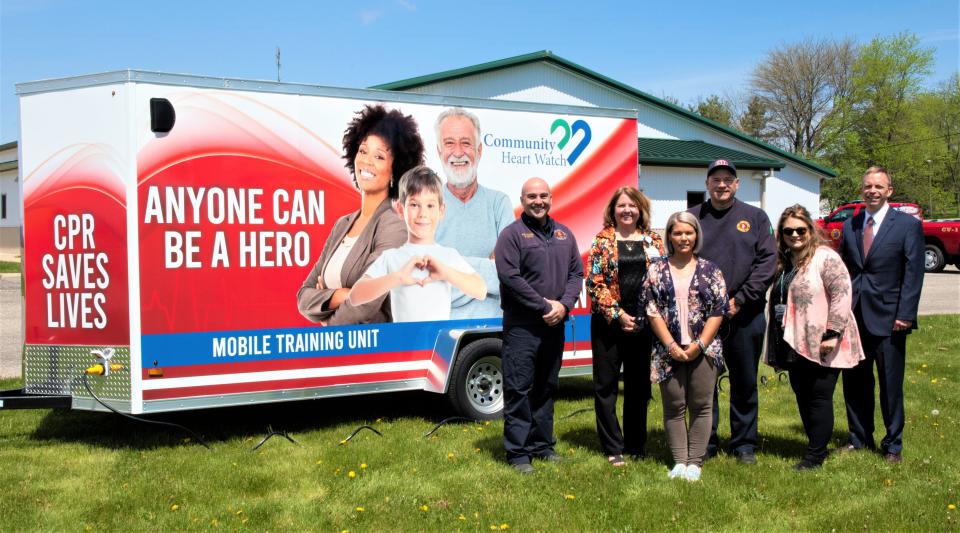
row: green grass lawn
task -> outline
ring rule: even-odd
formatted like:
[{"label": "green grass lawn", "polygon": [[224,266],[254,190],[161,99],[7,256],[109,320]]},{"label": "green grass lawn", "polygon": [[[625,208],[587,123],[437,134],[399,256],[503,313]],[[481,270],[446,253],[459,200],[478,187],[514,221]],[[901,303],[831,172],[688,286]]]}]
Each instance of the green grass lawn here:
[{"label": "green grass lawn", "polygon": [[[537,463],[537,473],[520,477],[504,464],[501,442],[502,422],[443,425],[430,439],[422,436],[445,416],[438,409],[441,397],[425,393],[380,395],[164,415],[156,418],[188,425],[211,443],[212,452],[170,431],[101,413],[54,411],[0,411],[0,530],[91,531],[255,530],[382,531],[406,530],[625,531],[670,530],[839,531],[957,530],[960,481],[959,315],[923,317],[921,329],[910,337],[907,366],[904,463],[891,467],[877,454],[866,452],[831,457],[820,471],[797,473],[791,469],[806,447],[790,384],[773,379],[760,387],[762,448],[755,467],[743,467],[726,455],[707,462],[701,483],[667,480],[669,454],[665,443],[658,392],[651,404],[649,457],[620,469],[611,468],[599,451],[592,412],[568,415],[593,406],[590,379],[564,380],[556,407],[558,450],[568,461],[558,464]],[[249,451],[270,427],[288,431],[300,446],[275,437],[255,452]],[[843,439],[845,420],[838,386],[836,441]],[[379,429],[383,438],[364,430],[345,445],[340,442],[363,423]],[[2,389],[18,386],[18,381],[0,381]]]},{"label": "green grass lawn", "polygon": [[0,261],[0,273],[19,273],[21,270],[21,263],[17,262],[7,261]]}]

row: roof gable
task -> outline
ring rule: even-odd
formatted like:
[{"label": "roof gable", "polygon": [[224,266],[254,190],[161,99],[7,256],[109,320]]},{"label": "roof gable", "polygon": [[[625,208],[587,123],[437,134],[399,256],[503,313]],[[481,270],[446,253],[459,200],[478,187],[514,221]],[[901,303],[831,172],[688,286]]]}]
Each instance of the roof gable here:
[{"label": "roof gable", "polygon": [[655,138],[638,138],[639,160],[640,164],[671,166],[701,166],[706,167],[712,162],[718,159],[725,159],[732,162],[737,168],[748,169],[781,169],[786,165],[782,160],[761,157],[744,152],[698,140],[682,140]]},{"label": "roof gable", "polygon": [[374,89],[403,91],[437,82],[454,80],[481,73],[504,69],[534,62],[542,61],[554,64],[621,91],[652,105],[683,116],[706,127],[713,129],[770,152],[819,173],[832,177],[838,176],[835,171],[745,134],[736,129],[703,117],[686,109],[612,79],[544,50],[476,65],[378,85],[370,87]]}]

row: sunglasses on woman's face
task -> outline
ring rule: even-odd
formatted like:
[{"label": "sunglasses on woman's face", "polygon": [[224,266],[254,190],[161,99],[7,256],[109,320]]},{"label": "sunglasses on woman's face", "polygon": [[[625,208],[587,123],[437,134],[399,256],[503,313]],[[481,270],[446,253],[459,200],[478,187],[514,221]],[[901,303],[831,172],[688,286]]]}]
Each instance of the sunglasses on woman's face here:
[{"label": "sunglasses on woman's face", "polygon": [[792,236],[796,233],[798,236],[802,236],[806,235],[807,231],[808,231],[806,227],[800,227],[796,228],[784,227],[782,229],[782,233],[787,236]]}]

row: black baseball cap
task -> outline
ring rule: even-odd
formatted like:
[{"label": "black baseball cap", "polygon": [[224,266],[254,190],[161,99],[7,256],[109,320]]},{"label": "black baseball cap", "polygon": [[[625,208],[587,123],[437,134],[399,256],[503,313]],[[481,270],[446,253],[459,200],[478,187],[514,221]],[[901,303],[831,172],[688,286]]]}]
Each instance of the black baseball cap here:
[{"label": "black baseball cap", "polygon": [[712,162],[708,167],[707,178],[717,169],[721,168],[725,168],[729,170],[737,178],[737,171],[735,165],[731,162],[725,159],[719,159]]}]

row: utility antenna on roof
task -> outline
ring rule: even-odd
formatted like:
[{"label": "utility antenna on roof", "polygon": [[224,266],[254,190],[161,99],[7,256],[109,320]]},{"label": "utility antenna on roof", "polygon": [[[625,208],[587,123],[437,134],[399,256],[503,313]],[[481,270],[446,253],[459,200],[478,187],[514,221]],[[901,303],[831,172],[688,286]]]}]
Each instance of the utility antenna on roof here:
[{"label": "utility antenna on roof", "polygon": [[278,45],[275,50],[275,59],[277,71],[277,81],[280,82],[281,57],[281,51]]}]

